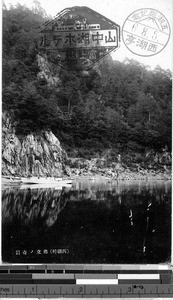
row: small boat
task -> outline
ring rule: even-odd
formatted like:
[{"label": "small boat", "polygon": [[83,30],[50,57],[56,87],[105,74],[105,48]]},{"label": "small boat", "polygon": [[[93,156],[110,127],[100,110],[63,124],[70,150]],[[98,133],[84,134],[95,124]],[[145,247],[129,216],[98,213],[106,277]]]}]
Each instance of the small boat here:
[{"label": "small boat", "polygon": [[66,183],[60,182],[62,183],[58,183],[54,184],[56,183],[52,184],[54,183],[50,184],[51,183],[43,184],[22,184],[20,187],[21,190],[28,189],[48,189],[52,188],[56,190],[62,190],[64,188],[69,188],[71,187],[71,183]]},{"label": "small boat", "polygon": [[58,183],[63,181],[65,183],[67,181],[68,183],[71,182],[69,183],[73,182],[70,180],[63,180],[62,178],[46,177],[47,178],[42,177],[38,178],[40,177],[21,177],[21,179],[22,183],[29,184],[45,184]]}]

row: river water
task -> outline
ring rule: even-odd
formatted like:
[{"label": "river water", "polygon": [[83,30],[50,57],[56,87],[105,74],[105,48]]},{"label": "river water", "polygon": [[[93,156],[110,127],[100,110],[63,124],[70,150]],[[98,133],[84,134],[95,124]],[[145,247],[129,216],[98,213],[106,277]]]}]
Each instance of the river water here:
[{"label": "river water", "polygon": [[71,188],[55,189],[56,188],[38,189],[28,186],[27,190],[19,187],[13,188],[6,188],[2,190],[2,258],[3,262],[16,263],[68,263],[117,264],[122,263],[126,264],[159,263],[169,262],[171,253],[171,181],[157,181],[153,182],[149,181],[136,181],[132,182],[128,181],[117,181],[111,182],[105,181],[79,180],[74,181]]}]

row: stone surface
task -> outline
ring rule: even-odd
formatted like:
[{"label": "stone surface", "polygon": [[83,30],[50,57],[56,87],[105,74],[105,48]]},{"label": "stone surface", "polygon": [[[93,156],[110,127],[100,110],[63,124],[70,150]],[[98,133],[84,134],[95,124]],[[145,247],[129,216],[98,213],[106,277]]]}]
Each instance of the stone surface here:
[{"label": "stone surface", "polygon": [[22,137],[18,137],[15,133],[14,129],[10,123],[10,119],[7,114],[3,114],[2,139],[2,175],[25,176],[31,175],[32,176],[60,176],[64,173],[65,163],[67,156],[66,152],[62,149],[59,141],[51,131],[40,132],[39,136],[35,134],[30,134],[26,136]]},{"label": "stone surface", "polygon": [[38,66],[40,70],[37,76],[41,79],[45,79],[47,82],[48,86],[52,85],[56,85],[60,83],[58,67],[55,68],[50,62],[48,62],[47,56],[45,53],[44,55],[38,54],[37,56],[37,60]]}]

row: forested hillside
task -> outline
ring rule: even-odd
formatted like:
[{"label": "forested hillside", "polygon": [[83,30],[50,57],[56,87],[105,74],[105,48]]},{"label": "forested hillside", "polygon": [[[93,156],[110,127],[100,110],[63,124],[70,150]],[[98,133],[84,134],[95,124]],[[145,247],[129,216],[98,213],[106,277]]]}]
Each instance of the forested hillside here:
[{"label": "forested hillside", "polygon": [[158,66],[154,71],[136,61],[126,59],[124,62],[113,61],[111,57],[105,58],[95,69],[85,72],[64,69],[56,65],[54,59],[50,56],[50,61],[58,71],[58,82],[49,85],[46,80],[38,76],[39,70],[37,58],[37,38],[39,34],[39,26],[45,21],[47,17],[39,2],[35,0],[36,5],[32,9],[19,5],[15,7],[11,6],[8,10],[4,6],[3,13],[3,99],[2,110],[9,112],[15,124],[17,133],[20,137],[27,134],[50,129],[58,138],[68,153],[72,156],[90,157],[102,153],[107,149],[115,149],[116,153],[124,151],[144,152],[148,149],[159,151],[164,148],[171,150],[171,131],[172,107],[171,103],[172,93],[172,73],[168,70],[163,70]]}]

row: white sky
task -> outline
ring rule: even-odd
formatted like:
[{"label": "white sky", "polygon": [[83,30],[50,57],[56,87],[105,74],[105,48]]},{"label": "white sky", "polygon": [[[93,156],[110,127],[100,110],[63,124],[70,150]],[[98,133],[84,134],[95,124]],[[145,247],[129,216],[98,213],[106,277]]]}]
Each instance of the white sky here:
[{"label": "white sky", "polygon": [[[172,71],[173,60],[172,54],[173,50],[172,33],[173,29],[172,28],[173,23],[172,19],[173,11],[172,0],[103,0],[64,0],[60,1],[56,0],[40,0],[39,2],[49,15],[54,16],[62,10],[68,7],[77,6],[86,6],[98,12],[107,17],[118,24],[122,27],[123,24],[127,17],[134,11],[143,8],[152,8],[157,10],[165,16],[169,23],[171,28],[171,36],[169,41],[165,48],[159,53],[153,56],[147,57],[141,57],[130,52],[126,47],[122,41],[119,49],[113,54],[113,58],[117,60],[123,61],[126,57],[130,59],[138,60],[140,62],[153,68],[157,65],[159,65],[164,69],[169,69]],[[18,3],[25,4],[30,7],[33,0],[3,0],[7,4],[9,3],[14,4]]]}]

